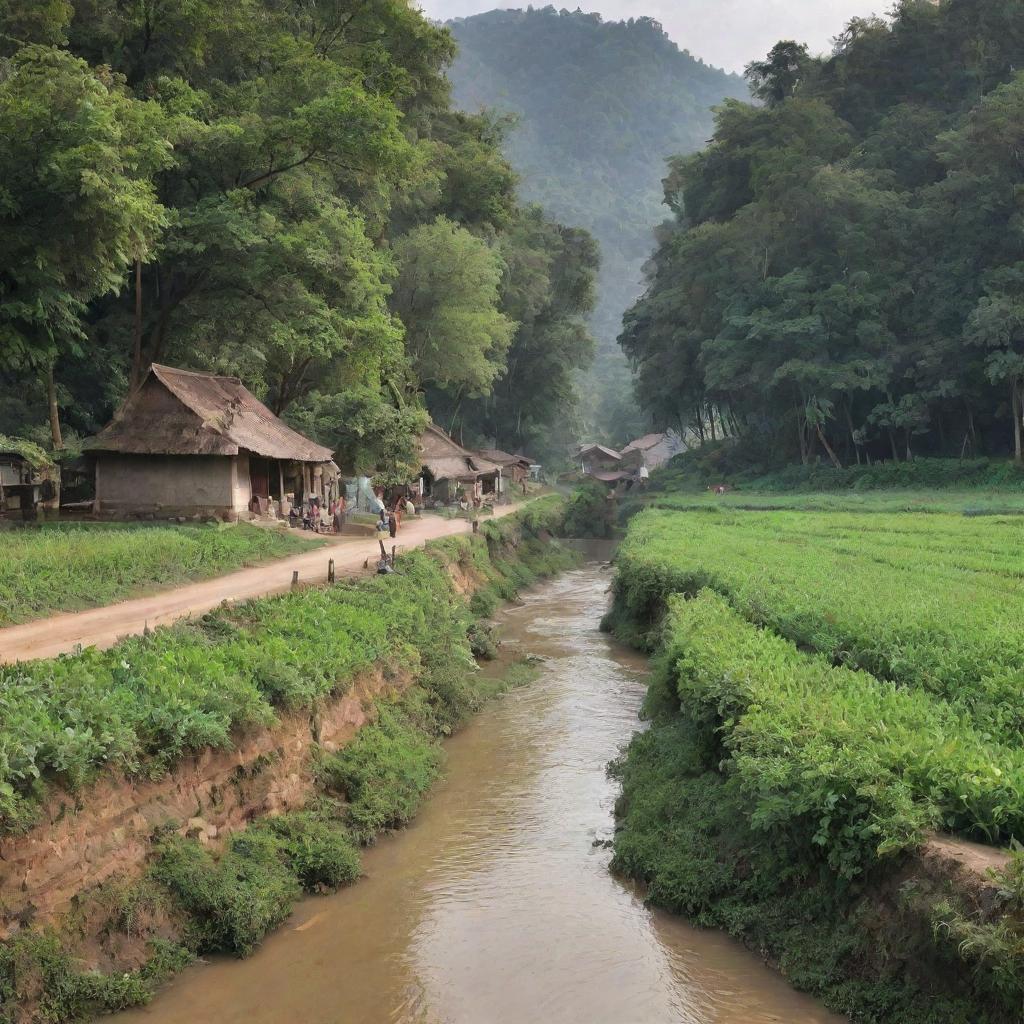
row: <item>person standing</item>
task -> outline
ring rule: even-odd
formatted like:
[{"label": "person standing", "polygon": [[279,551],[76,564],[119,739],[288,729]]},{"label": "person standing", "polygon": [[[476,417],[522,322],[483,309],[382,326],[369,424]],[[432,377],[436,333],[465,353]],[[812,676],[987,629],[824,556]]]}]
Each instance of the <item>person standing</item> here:
[{"label": "person standing", "polygon": [[335,533],[339,535],[343,532],[346,518],[346,513],[347,509],[345,496],[342,492],[335,503],[333,516]]},{"label": "person standing", "polygon": [[381,507],[375,529],[376,536],[379,543],[382,558],[386,563],[388,558],[385,542],[390,537],[389,520],[385,507]]}]

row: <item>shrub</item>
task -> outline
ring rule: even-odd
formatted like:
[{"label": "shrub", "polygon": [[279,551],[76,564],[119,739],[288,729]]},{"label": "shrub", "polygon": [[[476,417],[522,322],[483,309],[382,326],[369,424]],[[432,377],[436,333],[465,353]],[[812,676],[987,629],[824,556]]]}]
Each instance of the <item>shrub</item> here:
[{"label": "shrub", "polygon": [[267,833],[250,837],[245,833],[234,839],[226,852],[217,860],[196,841],[176,836],[165,839],[159,845],[151,871],[153,878],[167,889],[190,920],[190,939],[200,953],[229,952],[243,957],[251,954],[266,935],[286,919],[300,893],[300,885],[282,860],[280,843]]},{"label": "shrub", "polygon": [[323,758],[320,765],[320,778],[325,787],[344,796],[348,803],[347,822],[361,843],[369,843],[381,832],[404,826],[412,819],[424,795],[439,774],[442,758],[439,744],[409,723],[401,709],[395,706],[381,705],[377,722],[361,729],[354,740],[337,753]]}]

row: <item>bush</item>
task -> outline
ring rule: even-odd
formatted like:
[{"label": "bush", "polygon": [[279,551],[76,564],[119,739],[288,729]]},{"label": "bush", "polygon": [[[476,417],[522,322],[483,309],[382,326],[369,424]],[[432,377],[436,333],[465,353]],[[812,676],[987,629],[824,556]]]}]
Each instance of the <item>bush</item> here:
[{"label": "bush", "polygon": [[234,849],[244,853],[253,842],[269,841],[269,846],[275,849],[306,891],[312,892],[322,889],[336,889],[355,881],[362,874],[359,852],[351,837],[340,821],[335,821],[324,815],[307,810],[263,819],[237,838]]},{"label": "bush", "polygon": [[147,1001],[152,994],[152,981],[139,972],[109,974],[81,970],[52,933],[22,935],[0,946],[0,1023],[13,1024],[21,1019],[16,1014],[16,1003],[33,1002],[38,1005],[37,1020],[58,1022],[90,1020],[100,1014],[116,1012]]},{"label": "bush", "polygon": [[190,920],[190,939],[199,953],[228,952],[242,957],[251,954],[267,934],[287,918],[301,890],[296,878],[282,861],[280,844],[266,832],[251,837],[244,833],[234,839],[226,852],[217,860],[196,841],[175,836],[164,840],[159,845],[151,872],[156,881],[166,887]]},{"label": "bush", "polygon": [[443,758],[439,744],[409,722],[400,707],[381,705],[377,722],[361,729],[354,740],[338,752],[322,758],[319,773],[322,784],[329,790],[344,796],[348,803],[346,819],[354,834],[362,843],[370,843],[379,833],[406,825],[416,813],[423,796],[438,776]]},{"label": "bush", "polygon": [[575,490],[566,507],[562,529],[566,536],[584,538],[606,538],[611,536],[612,530],[608,505],[607,490],[601,485],[587,481]]}]

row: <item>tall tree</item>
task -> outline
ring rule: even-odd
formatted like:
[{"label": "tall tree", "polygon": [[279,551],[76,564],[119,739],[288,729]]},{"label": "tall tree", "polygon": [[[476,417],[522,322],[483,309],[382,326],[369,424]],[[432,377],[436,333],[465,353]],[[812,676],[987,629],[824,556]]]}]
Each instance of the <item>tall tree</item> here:
[{"label": "tall tree", "polygon": [[148,261],[168,217],[156,198],[150,175],[171,162],[162,111],[155,103],[132,100],[116,76],[91,69],[85,62],[54,48],[32,45],[20,49],[5,65],[0,82],[0,351],[7,366],[27,368],[44,379],[53,448],[63,448],[54,367],[63,354],[79,352],[87,339],[82,320],[90,302],[123,286],[127,267]]}]

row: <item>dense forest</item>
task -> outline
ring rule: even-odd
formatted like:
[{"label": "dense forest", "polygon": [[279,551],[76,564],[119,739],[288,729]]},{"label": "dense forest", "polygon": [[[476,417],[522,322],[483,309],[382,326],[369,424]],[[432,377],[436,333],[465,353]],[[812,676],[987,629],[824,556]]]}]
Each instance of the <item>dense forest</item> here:
[{"label": "dense forest", "polygon": [[456,404],[494,394],[501,413],[487,420],[491,440],[510,448],[541,442],[575,412],[574,373],[593,355],[586,320],[593,303],[597,249],[585,232],[560,226],[517,198],[515,173],[500,151],[501,134],[491,118],[454,111],[445,74],[456,50],[449,30],[430,24],[404,0],[176,0],[128,4],[112,0],[0,0],[0,432],[25,436],[69,454],[104,422],[151,361],[236,374],[280,415],[337,450],[347,470],[400,466],[415,457],[414,440],[433,402]]},{"label": "dense forest", "polygon": [[1024,379],[1024,242],[1020,206],[1024,174],[1024,74],[1017,70],[1024,47],[1024,7],[1016,0],[902,0],[887,20],[853,20],[837,38],[833,54],[817,59],[795,42],[782,42],[746,72],[760,106],[730,101],[718,111],[713,141],[700,155],[672,159],[664,193],[675,220],[661,231],[645,294],[626,317],[621,344],[638,369],[638,396],[659,423],[736,436],[735,450],[756,461],[783,458],[839,463],[944,455],[1016,453],[1020,459]]},{"label": "dense forest", "polygon": [[643,288],[642,267],[651,250],[652,230],[664,217],[660,183],[664,173],[663,158],[703,148],[713,129],[711,108],[727,97],[749,97],[743,80],[708,66],[676,46],[652,18],[603,23],[600,15],[544,9],[494,11],[450,23],[460,51],[449,73],[457,106],[472,112],[489,109],[512,118],[504,150],[522,178],[522,192],[560,221],[585,227],[600,243],[602,260],[597,304],[591,324],[599,346],[594,370],[586,381],[585,433],[618,443],[645,425],[631,394],[629,370],[615,341],[624,313]]}]

